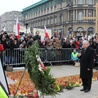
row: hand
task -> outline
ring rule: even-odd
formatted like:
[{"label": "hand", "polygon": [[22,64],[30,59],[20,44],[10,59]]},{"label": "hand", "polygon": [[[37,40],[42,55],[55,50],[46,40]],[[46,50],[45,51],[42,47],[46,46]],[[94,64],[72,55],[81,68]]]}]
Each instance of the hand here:
[{"label": "hand", "polygon": [[78,53],[78,56],[81,56],[81,53]]},{"label": "hand", "polygon": [[90,71],[89,67],[87,70]]}]

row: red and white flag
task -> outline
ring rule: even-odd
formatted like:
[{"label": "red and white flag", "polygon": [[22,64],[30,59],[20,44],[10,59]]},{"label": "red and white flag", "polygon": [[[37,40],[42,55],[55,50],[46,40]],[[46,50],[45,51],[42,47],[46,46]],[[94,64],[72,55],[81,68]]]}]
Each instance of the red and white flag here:
[{"label": "red and white flag", "polygon": [[46,26],[44,26],[45,38],[49,38],[49,34],[48,34]]},{"label": "red and white flag", "polygon": [[16,30],[15,35],[17,38],[18,40],[20,37],[20,25],[18,20],[18,16],[17,18],[16,23]]}]

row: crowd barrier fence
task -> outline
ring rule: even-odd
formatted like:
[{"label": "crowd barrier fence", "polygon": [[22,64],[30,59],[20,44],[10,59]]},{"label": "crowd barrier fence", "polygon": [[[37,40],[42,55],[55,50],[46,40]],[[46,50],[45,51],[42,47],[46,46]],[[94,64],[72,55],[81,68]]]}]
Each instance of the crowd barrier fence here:
[{"label": "crowd barrier fence", "polygon": [[[39,49],[40,53],[41,60],[45,63],[49,63],[62,62],[70,61],[70,57],[71,53],[73,50],[73,48],[69,48],[55,49],[47,49],[41,48]],[[6,49],[3,53],[3,65],[20,65],[25,64],[24,61],[24,55],[26,50],[27,52],[27,49],[25,48],[21,49],[16,49],[10,50],[12,49]]]}]

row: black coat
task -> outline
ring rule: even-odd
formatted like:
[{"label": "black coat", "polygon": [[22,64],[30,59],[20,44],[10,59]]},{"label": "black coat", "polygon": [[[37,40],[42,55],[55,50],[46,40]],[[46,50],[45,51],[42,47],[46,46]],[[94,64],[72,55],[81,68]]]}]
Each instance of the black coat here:
[{"label": "black coat", "polygon": [[[93,75],[93,68],[94,54],[94,50],[91,48],[89,46],[83,54],[83,48],[81,52],[80,65],[80,78],[91,78]],[[90,71],[89,71],[86,69],[90,69]]]},{"label": "black coat", "polygon": [[96,45],[96,55],[98,55],[98,42]]}]

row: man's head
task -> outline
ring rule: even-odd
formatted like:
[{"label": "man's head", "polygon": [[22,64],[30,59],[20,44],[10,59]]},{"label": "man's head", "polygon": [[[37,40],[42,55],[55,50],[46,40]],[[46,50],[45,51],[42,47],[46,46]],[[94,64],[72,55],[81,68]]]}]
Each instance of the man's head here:
[{"label": "man's head", "polygon": [[73,52],[76,53],[76,49],[74,49]]},{"label": "man's head", "polygon": [[87,48],[89,46],[89,42],[86,40],[84,40],[82,44],[82,48]]}]

